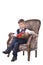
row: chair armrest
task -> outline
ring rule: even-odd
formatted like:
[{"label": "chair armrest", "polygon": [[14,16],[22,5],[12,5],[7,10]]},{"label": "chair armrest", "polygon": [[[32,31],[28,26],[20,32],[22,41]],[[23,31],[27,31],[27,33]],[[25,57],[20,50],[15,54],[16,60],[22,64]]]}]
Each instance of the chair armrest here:
[{"label": "chair armrest", "polygon": [[39,37],[38,36],[38,34],[34,33],[36,34],[32,34],[33,38]]},{"label": "chair armrest", "polygon": [[14,34],[16,33],[11,32],[7,35],[10,36],[13,34]]}]

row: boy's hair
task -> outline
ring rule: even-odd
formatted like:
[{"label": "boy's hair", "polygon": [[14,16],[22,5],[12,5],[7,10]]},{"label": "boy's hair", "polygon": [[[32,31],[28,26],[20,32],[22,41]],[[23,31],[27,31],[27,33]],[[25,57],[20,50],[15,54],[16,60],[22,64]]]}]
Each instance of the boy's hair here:
[{"label": "boy's hair", "polygon": [[24,24],[24,19],[20,19],[18,22],[18,24],[23,22]]}]

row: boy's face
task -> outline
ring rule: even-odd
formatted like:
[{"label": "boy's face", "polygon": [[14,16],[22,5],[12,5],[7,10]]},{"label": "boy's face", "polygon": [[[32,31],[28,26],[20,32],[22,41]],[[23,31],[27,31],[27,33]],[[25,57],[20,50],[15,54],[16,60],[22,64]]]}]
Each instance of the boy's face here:
[{"label": "boy's face", "polygon": [[23,22],[21,22],[20,21],[19,26],[21,29],[24,28],[25,28],[25,23]]}]

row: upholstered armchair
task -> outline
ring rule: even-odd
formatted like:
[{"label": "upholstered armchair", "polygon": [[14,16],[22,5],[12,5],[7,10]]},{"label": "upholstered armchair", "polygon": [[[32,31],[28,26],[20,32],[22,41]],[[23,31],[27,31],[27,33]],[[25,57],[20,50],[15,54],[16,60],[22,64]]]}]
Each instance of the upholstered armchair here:
[{"label": "upholstered armchair", "polygon": [[30,59],[30,52],[33,50],[35,50],[35,57],[37,57],[37,45],[38,41],[39,31],[41,23],[41,21],[37,19],[33,19],[25,21],[26,27],[27,28],[35,32],[38,36],[30,35],[30,36],[26,44],[23,44],[19,46],[19,50],[22,51],[23,51],[23,55],[24,55],[24,51],[27,51],[28,55],[28,62]]}]

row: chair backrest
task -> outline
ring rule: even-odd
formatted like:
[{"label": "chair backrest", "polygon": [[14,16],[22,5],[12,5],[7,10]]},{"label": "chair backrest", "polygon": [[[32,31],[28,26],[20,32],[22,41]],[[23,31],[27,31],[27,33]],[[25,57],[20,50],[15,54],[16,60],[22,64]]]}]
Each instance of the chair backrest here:
[{"label": "chair backrest", "polygon": [[34,32],[38,34],[39,33],[39,29],[41,24],[40,20],[36,19],[31,19],[26,21],[25,20],[26,25],[26,29],[27,28],[34,31]]},{"label": "chair backrest", "polygon": [[[27,28],[34,31],[35,33],[39,34],[40,24],[41,26],[41,21],[37,19],[33,19],[25,21],[26,25],[26,29]],[[38,38],[33,38],[31,41],[31,49],[36,49],[37,47],[37,40],[36,39]]]}]

